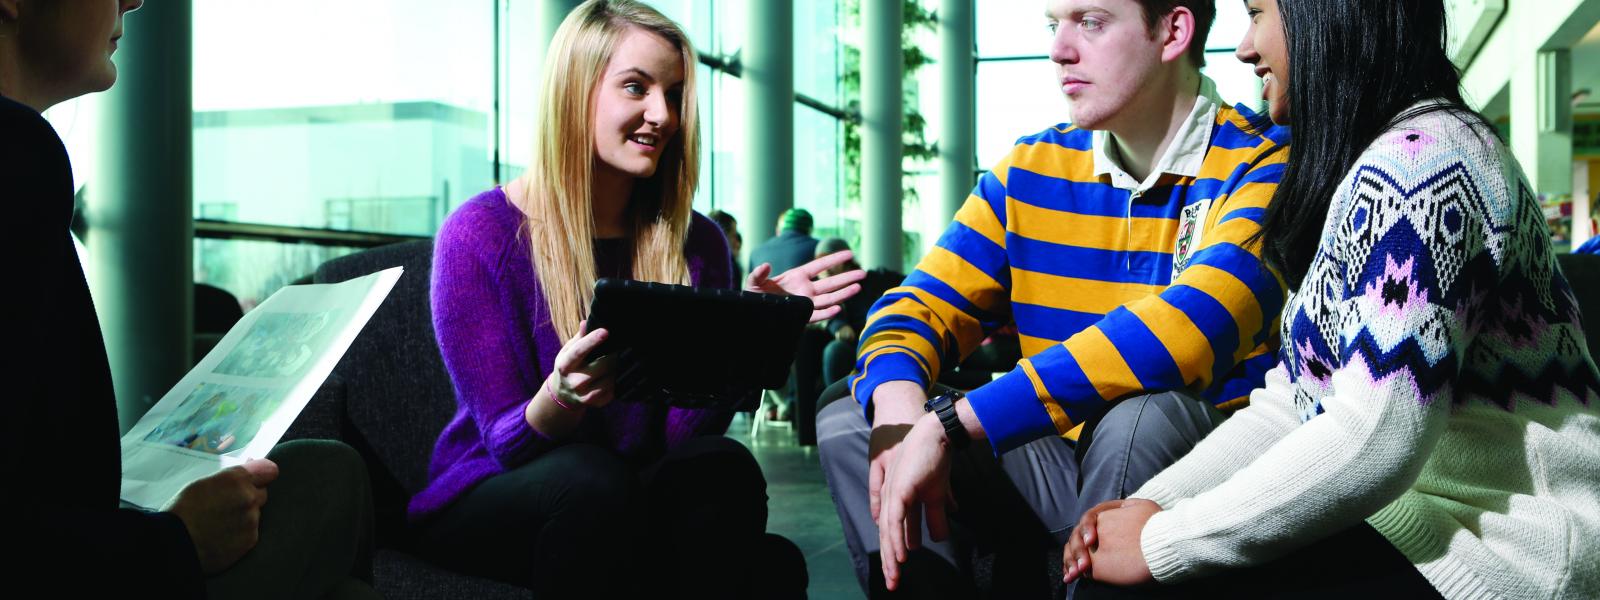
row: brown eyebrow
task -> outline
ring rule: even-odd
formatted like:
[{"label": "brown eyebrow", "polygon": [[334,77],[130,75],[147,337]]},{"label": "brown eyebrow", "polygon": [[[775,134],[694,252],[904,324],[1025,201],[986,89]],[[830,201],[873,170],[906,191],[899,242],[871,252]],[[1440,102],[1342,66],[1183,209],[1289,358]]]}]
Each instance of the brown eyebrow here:
[{"label": "brown eyebrow", "polygon": [[1056,20],[1079,19],[1088,14],[1093,13],[1103,14],[1107,16],[1113,15],[1110,11],[1098,5],[1091,5],[1091,6],[1074,9],[1064,16],[1057,16],[1050,7],[1045,9],[1044,16],[1049,20]]},{"label": "brown eyebrow", "polygon": [[1092,5],[1072,10],[1069,14],[1069,18],[1079,19],[1092,13],[1104,15],[1108,17],[1114,16],[1111,11],[1099,5]]},{"label": "brown eyebrow", "polygon": [[634,73],[651,82],[656,82],[656,78],[649,73],[637,67],[630,67],[617,73],[619,75],[630,73]]}]

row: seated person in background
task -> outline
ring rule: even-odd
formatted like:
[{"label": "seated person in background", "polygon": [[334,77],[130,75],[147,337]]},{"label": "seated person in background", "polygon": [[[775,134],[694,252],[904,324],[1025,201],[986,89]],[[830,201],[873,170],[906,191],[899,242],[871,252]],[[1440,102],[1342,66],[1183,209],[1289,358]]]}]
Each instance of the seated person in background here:
[{"label": "seated person in background", "polygon": [[732,261],[732,271],[735,281],[743,280],[744,270],[739,258],[742,250],[742,236],[738,230],[737,220],[730,214],[721,210],[714,210],[707,215],[720,227],[728,243]]},{"label": "seated person in background", "polygon": [[[829,385],[843,378],[849,371],[854,361],[857,333],[863,325],[872,303],[887,290],[899,284],[905,278],[901,274],[881,268],[866,272],[861,292],[844,301],[841,312],[825,322],[817,323],[802,336],[793,364],[794,402],[796,417],[795,427],[799,444],[816,445],[816,414],[819,397]],[[840,238],[827,238],[818,242],[814,255],[818,258],[849,250],[848,244]],[[824,272],[825,276],[860,271],[860,266],[852,260],[835,266]]]},{"label": "seated person in background", "polygon": [[[859,333],[864,327],[873,304],[887,291],[900,285],[906,276],[883,267],[866,271],[866,277],[861,281],[862,291],[844,302],[841,313],[825,322],[826,341],[820,355],[820,387],[814,390],[814,394],[844,379],[854,366]],[[1012,324],[995,329],[960,365],[950,365],[939,377],[940,382],[961,389],[969,389],[988,382],[993,373],[1009,370],[1019,360],[1016,327]],[[847,242],[839,238],[825,238],[818,242],[816,253],[818,258],[837,252],[850,249]],[[852,260],[824,272],[824,276],[860,269]],[[966,386],[965,382],[981,379],[981,383]],[[830,400],[843,399],[843,395],[833,395]]]},{"label": "seated person in background", "polygon": [[[1050,49],[1074,121],[1025,138],[980,181],[950,227],[902,285],[879,299],[865,328],[850,391],[859,404],[838,402],[819,411],[819,451],[859,576],[870,594],[899,587],[902,562],[911,595],[958,594],[955,547],[944,539],[946,499],[953,493],[963,519],[989,539],[962,539],[996,548],[993,593],[1005,597],[1040,594],[1045,583],[1042,557],[1052,543],[1064,543],[1082,509],[1123,496],[1187,451],[1222,420],[1222,411],[1240,407],[1274,360],[1275,326],[1284,291],[1249,242],[1280,175],[1285,153],[1277,130],[1250,134],[1250,111],[1226,106],[1201,71],[1204,41],[1216,12],[1212,0],[1051,0],[1044,3],[1054,39]],[[1014,320],[1025,357],[1015,369],[959,398],[928,391],[944,366],[968,356],[992,331]],[[1085,422],[1097,423],[1075,448],[1064,438]],[[892,548],[880,536],[904,535]],[[925,506],[930,536],[921,531]]]},{"label": "seated person in background", "polygon": [[811,236],[814,222],[810,213],[804,209],[792,208],[782,214],[777,225],[776,235],[763,242],[752,251],[750,264],[754,266],[769,264],[773,272],[784,272],[812,261],[814,257],[818,240]]},{"label": "seated person in background", "polygon": [[[613,358],[588,359],[608,331],[584,329],[595,280],[608,277],[731,288],[729,248],[719,227],[690,208],[700,170],[694,50],[681,28],[649,6],[630,0],[589,0],[568,14],[551,42],[541,92],[538,142],[531,169],[510,184],[476,195],[448,218],[436,239],[431,297],[436,335],[460,407],[435,444],[429,485],[409,501],[419,552],[454,569],[525,585],[542,598],[611,597],[649,589],[671,597],[719,598],[804,597],[807,578],[803,557],[791,542],[766,532],[766,483],[748,449],[723,435],[733,415],[728,411],[683,409],[650,402],[618,402]],[[850,257],[846,252],[770,278],[766,265],[753,269],[746,289],[810,296],[816,306],[813,321],[838,313],[837,303],[859,290],[856,273],[813,281],[814,275]]]},{"label": "seated person in background", "polygon": [[28,288],[10,296],[4,326],[19,353],[4,361],[4,378],[14,398],[4,418],[3,512],[6,516],[4,579],[10,588],[60,588],[64,595],[91,597],[230,598],[371,598],[371,503],[364,464],[352,449],[336,442],[300,441],[280,445],[268,456],[190,483],[162,512],[119,507],[121,472],[116,399],[98,317],[69,231],[74,202],[71,169],[64,144],[40,113],[61,102],[111,87],[118,73],[111,59],[124,14],[141,6],[141,0],[0,0],[0,195],[16,224],[4,238],[13,279]]},{"label": "seated person in background", "polygon": [[[855,351],[859,333],[864,327],[872,305],[887,291],[903,282],[904,275],[887,269],[878,268],[867,271],[865,277],[861,282],[861,292],[845,301],[839,314],[826,322],[826,328],[832,339],[825,348],[822,363],[823,386],[828,385],[845,377],[849,372],[855,360]],[[848,243],[839,238],[825,238],[818,243],[815,254],[818,259],[837,252],[850,250]],[[861,268],[852,261],[832,268],[823,274],[830,275],[852,271]]]},{"label": "seated person in background", "polygon": [[1444,46],[1447,8],[1442,0],[1307,2],[1248,0],[1252,23],[1237,53],[1263,76],[1272,122],[1293,126],[1290,164],[1260,230],[1265,254],[1295,291],[1284,315],[1282,359],[1244,409],[1129,498],[1088,510],[1067,552],[1068,577],[1089,577],[1078,598],[1209,597],[1597,598],[1600,590],[1600,375],[1584,346],[1578,309],[1555,259],[1542,211],[1514,158],[1486,120],[1463,104],[1459,76]]},{"label": "seated person in background", "polygon": [[[753,269],[766,265],[774,272],[783,272],[813,260],[818,240],[811,236],[814,222],[810,213],[804,209],[792,208],[781,214],[776,227],[776,234],[753,249],[750,263]],[[790,421],[791,409],[797,399],[808,393],[805,378],[792,371],[789,383],[776,395],[777,403],[768,406],[768,419],[776,421]]]}]

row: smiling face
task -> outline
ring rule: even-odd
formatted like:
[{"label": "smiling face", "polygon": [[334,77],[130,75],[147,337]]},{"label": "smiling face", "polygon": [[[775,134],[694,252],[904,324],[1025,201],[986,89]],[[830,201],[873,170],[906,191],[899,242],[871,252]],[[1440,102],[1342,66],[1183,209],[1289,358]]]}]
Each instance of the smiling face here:
[{"label": "smiling face", "polygon": [[1285,35],[1277,0],[1246,0],[1245,4],[1251,23],[1235,55],[1240,61],[1253,65],[1257,75],[1263,81],[1262,98],[1266,101],[1270,118],[1275,124],[1286,125],[1290,124],[1289,93],[1291,77]]},{"label": "smiling face", "polygon": [[650,177],[658,167],[663,151],[678,131],[684,76],[683,52],[659,35],[633,26],[623,33],[595,89],[593,99],[594,148],[597,173],[604,171],[640,178]]},{"label": "smiling face", "polygon": [[1163,63],[1164,45],[1148,25],[1141,5],[1134,0],[1049,0],[1046,15],[1053,38],[1049,57],[1057,66],[1058,83],[1069,102],[1072,124],[1087,129],[1116,129],[1117,121],[1125,115],[1133,116],[1142,110],[1140,94]]}]

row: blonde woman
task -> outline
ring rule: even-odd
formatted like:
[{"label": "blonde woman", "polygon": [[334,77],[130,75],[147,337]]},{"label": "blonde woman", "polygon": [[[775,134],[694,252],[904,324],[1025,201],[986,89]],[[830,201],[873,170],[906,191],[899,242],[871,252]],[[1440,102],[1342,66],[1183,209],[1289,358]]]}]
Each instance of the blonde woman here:
[{"label": "blonde woman", "polygon": [[[584,329],[585,312],[597,277],[617,277],[711,287],[733,287],[730,254],[718,225],[690,210],[699,164],[693,50],[683,30],[651,8],[629,0],[590,0],[572,11],[555,34],[546,66],[534,163],[523,177],[471,199],[447,220],[437,238],[432,296],[436,333],[460,408],[435,445],[430,484],[408,506],[423,553],[455,568],[528,586],[544,597],[594,597],[641,587],[709,597],[804,597],[805,571],[798,549],[780,537],[766,534],[765,481],[749,450],[722,435],[732,416],[726,411],[670,408],[648,403],[613,403],[615,383],[608,359],[589,362],[586,355],[608,334]],[[749,288],[810,296],[819,308],[813,320],[831,317],[839,301],[856,292],[860,272],[812,281],[814,274],[849,258],[847,254],[814,262],[769,280],[765,264],[752,271]]]}]

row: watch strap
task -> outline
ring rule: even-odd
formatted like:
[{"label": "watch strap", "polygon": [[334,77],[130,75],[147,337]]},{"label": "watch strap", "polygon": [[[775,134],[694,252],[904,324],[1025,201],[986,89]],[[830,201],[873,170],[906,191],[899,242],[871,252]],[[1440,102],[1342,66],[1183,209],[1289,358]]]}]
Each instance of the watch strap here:
[{"label": "watch strap", "polygon": [[956,400],[964,396],[959,392],[951,391],[930,400],[925,408],[936,415],[944,429],[952,447],[957,450],[964,450],[970,445],[971,439],[960,420],[956,407]]}]

